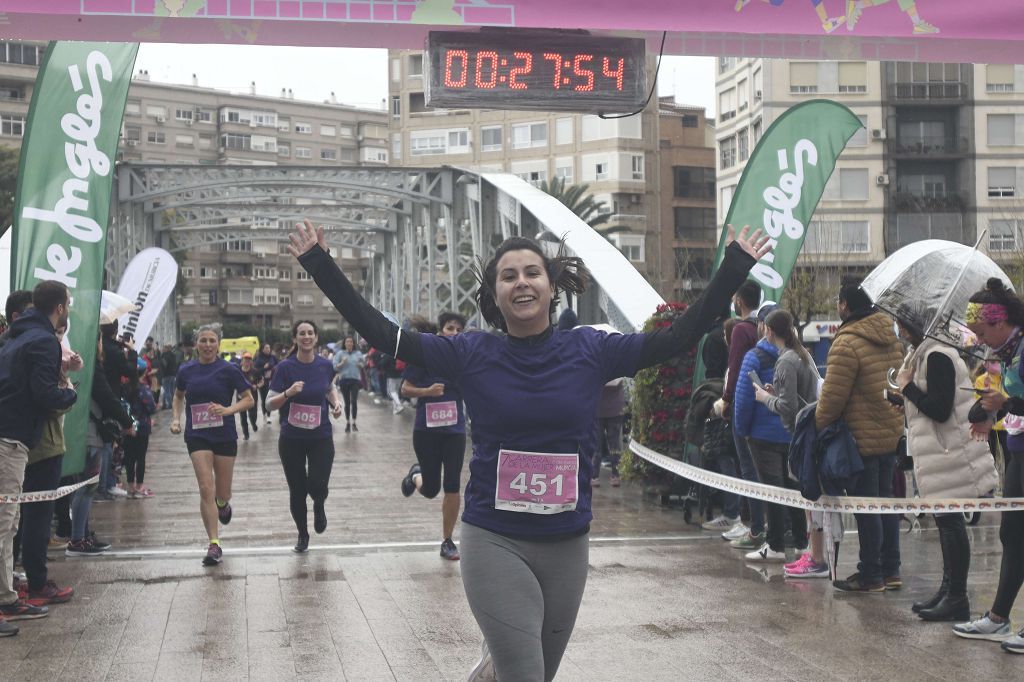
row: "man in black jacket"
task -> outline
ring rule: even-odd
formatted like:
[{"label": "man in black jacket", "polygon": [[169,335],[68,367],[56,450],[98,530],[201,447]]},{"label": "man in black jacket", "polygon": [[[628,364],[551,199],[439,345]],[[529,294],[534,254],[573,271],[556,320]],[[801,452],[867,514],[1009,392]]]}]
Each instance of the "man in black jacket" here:
[{"label": "man in black jacket", "polygon": [[[61,349],[54,330],[68,324],[69,294],[65,285],[55,281],[43,281],[35,287],[32,298],[33,306],[12,323],[8,339],[0,351],[0,493],[16,494],[21,492],[29,450],[38,444],[46,418],[50,412],[67,408],[75,403],[78,394],[72,389],[58,388],[61,363]],[[0,634],[11,628],[3,619],[13,620],[39,617],[47,614],[45,607],[35,607],[19,601],[17,592],[13,588],[13,537],[18,525],[19,504],[0,504]]]},{"label": "man in black jacket", "polygon": [[178,355],[171,344],[165,344],[159,358],[159,367],[161,387],[161,409],[171,409],[176,377],[181,361]]}]

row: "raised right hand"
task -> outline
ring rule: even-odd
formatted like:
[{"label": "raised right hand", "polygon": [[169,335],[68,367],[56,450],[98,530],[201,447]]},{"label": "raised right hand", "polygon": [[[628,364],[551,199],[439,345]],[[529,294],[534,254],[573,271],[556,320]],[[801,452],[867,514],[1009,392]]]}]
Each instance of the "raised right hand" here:
[{"label": "raised right hand", "polygon": [[446,386],[442,383],[434,383],[428,389],[430,397],[439,397],[443,395]]},{"label": "raised right hand", "polygon": [[287,247],[290,254],[297,258],[311,250],[314,246],[319,245],[324,251],[328,251],[322,225],[315,228],[308,219],[304,219],[302,223],[296,223],[293,233],[288,236],[291,243]]},{"label": "raised right hand", "polygon": [[296,381],[285,391],[292,396],[296,395],[302,391],[304,387],[304,381]]}]

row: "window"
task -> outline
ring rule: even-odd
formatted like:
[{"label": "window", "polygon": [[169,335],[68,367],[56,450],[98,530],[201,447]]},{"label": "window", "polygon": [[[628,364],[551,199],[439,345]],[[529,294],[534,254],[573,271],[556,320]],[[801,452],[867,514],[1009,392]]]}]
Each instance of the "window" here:
[{"label": "window", "polygon": [[33,45],[28,45],[16,42],[10,42],[0,46],[0,61],[14,64],[33,65],[39,65],[39,48]]},{"label": "window", "polygon": [[862,169],[838,169],[831,177],[826,185],[822,200],[837,201],[862,201],[868,199],[868,169]]},{"label": "window", "polygon": [[635,263],[643,263],[645,253],[645,237],[641,235],[617,233],[610,236],[615,244],[628,260]]},{"label": "window", "polygon": [[752,124],[751,129],[753,139],[752,141],[755,147],[760,140],[762,136],[763,129],[763,125],[761,119],[758,119]]},{"label": "window", "polygon": [[674,196],[680,198],[685,198],[711,200],[715,200],[715,172],[714,168],[701,167],[673,166]]},{"label": "window", "polygon": [[141,139],[141,128],[138,126],[125,126],[124,133],[124,140],[138,143]]},{"label": "window", "polygon": [[795,94],[805,94],[818,92],[818,66],[816,62],[792,62],[789,64],[790,70],[790,93]]},{"label": "window", "polygon": [[448,132],[448,153],[465,153],[469,151],[469,134],[468,130],[454,130]]},{"label": "window", "polygon": [[638,116],[631,116],[624,118],[617,118],[603,119],[595,115],[584,115],[581,119],[581,138],[583,142],[611,139],[642,139],[642,118]]},{"label": "window", "polygon": [[254,298],[254,291],[251,289],[227,289],[227,303],[232,304],[253,304]]},{"label": "window", "polygon": [[253,135],[251,138],[251,146],[253,151],[258,151],[276,153],[277,151],[277,138],[260,135]]},{"label": "window", "polygon": [[735,165],[737,161],[737,148],[735,135],[719,141],[720,151],[720,164],[722,169],[726,169]]},{"label": "window", "polygon": [[548,142],[547,122],[538,122],[512,126],[512,143],[513,149],[518,149],[547,146]]},{"label": "window", "polygon": [[250,121],[259,126],[277,127],[277,116],[276,112],[268,111],[253,111],[250,115]]},{"label": "window", "polygon": [[631,180],[644,180],[645,175],[644,162],[644,154],[631,154]]},{"label": "window", "polygon": [[695,128],[699,127],[699,118],[697,115],[689,114],[684,114],[682,117],[682,126],[685,128]]},{"label": "window", "polygon": [[5,136],[22,137],[24,134],[24,129],[25,125],[24,116],[11,114],[0,113],[0,135]]},{"label": "window", "polygon": [[331,148],[322,148],[320,151],[320,159],[325,160],[332,161],[337,160],[338,150]]},{"label": "window", "polygon": [[566,185],[574,184],[574,166],[572,158],[558,158],[555,163],[555,177],[563,180]]},{"label": "window", "polygon": [[737,136],[738,161],[743,161],[747,160],[749,156],[749,138],[747,129],[745,129],[738,131]]},{"label": "window", "polygon": [[[279,304],[282,306],[291,306],[292,300],[291,294],[279,294]],[[290,322],[284,322],[284,328],[286,329],[290,328],[291,324]]]},{"label": "window", "polygon": [[1003,65],[989,64],[986,68],[986,92],[991,93],[1001,93],[1014,92],[1015,77],[1013,65],[1007,64]]},{"label": "window", "polygon": [[199,274],[200,278],[205,279],[215,279],[217,276],[217,271],[215,267],[203,266],[199,266]]},{"label": "window", "polygon": [[343,137],[348,137],[350,138],[354,136],[354,130],[351,126],[341,125],[339,128],[339,134]]},{"label": "window", "polygon": [[599,162],[595,164],[595,180],[604,180],[608,178],[608,162]]},{"label": "window", "polygon": [[310,294],[299,294],[296,298],[297,306],[313,306],[313,296]]},{"label": "window", "polygon": [[1017,144],[1015,133],[1016,116],[1012,114],[988,114],[988,132],[987,141],[989,146],[1012,146]]},{"label": "window", "polygon": [[542,182],[546,181],[547,177],[546,171],[538,170],[540,171],[528,171],[514,174],[518,177],[531,184],[539,187]]},{"label": "window", "polygon": [[252,148],[252,136],[245,134],[226,133],[221,135],[220,145],[226,149],[247,150]]},{"label": "window", "polygon": [[402,155],[402,140],[401,133],[393,133],[391,136],[392,147],[391,151],[393,159],[401,159]]},{"label": "window", "polygon": [[186,109],[176,108],[175,119],[179,121],[193,122],[195,113],[193,109]]},{"label": "window", "polygon": [[753,95],[755,102],[761,100],[763,96],[763,74],[761,68],[755,70],[753,76]]},{"label": "window", "polygon": [[674,233],[675,239],[692,241],[715,242],[717,238],[717,226],[715,209],[708,208],[674,207]]},{"label": "window", "polygon": [[311,279],[310,275],[304,270],[296,270],[296,278],[295,276],[296,281],[310,281]]},{"label": "window", "polygon": [[212,123],[212,112],[208,110],[203,110],[201,109],[196,112],[196,118],[199,122],[204,123]]},{"label": "window", "polygon": [[722,74],[736,67],[737,62],[737,58],[725,57],[719,57],[719,74]]},{"label": "window", "polygon": [[447,137],[443,131],[418,131],[410,133],[410,153],[414,156],[421,155],[444,154],[446,150]]},{"label": "window", "polygon": [[255,266],[253,269],[253,277],[257,279],[277,279],[278,277],[276,268],[271,266]]},{"label": "window", "polygon": [[295,133],[302,134],[312,134],[312,125],[309,123],[300,122],[296,122],[294,129]]},{"label": "window", "polygon": [[721,216],[723,220],[728,214],[735,189],[735,185],[724,187],[720,190],[720,200],[718,205],[721,212]]},{"label": "window", "polygon": [[141,116],[141,106],[140,102],[136,101],[127,101],[125,109],[125,116]]},{"label": "window", "polygon": [[256,288],[253,290],[254,296],[254,303],[257,305],[263,304],[274,305],[278,304],[278,290],[275,288]]},{"label": "window", "polygon": [[194,267],[190,266],[183,266],[181,269],[182,276],[185,278],[191,278],[195,277],[195,271]]},{"label": "window", "polygon": [[410,77],[422,77],[423,71],[423,54],[417,54],[415,55],[410,55],[408,63],[408,73]]},{"label": "window", "polygon": [[252,242],[248,240],[231,240],[223,244],[223,250],[230,252],[252,252]]},{"label": "window", "polygon": [[190,135],[175,135],[175,142],[176,146],[190,147],[194,146],[194,136]]},{"label": "window", "polygon": [[867,130],[867,115],[857,115],[858,119],[860,120],[863,127],[856,131],[847,144],[848,147],[866,147],[868,143]]},{"label": "window", "polygon": [[990,167],[988,170],[988,196],[998,198],[1010,198],[1015,196],[1015,192],[1017,169],[1013,167]]},{"label": "window", "polygon": [[803,248],[809,253],[869,253],[870,225],[869,221],[822,221],[812,220],[809,224]]},{"label": "window", "polygon": [[481,136],[481,151],[486,152],[497,151],[501,151],[502,147],[503,129],[500,125],[497,127],[492,127],[482,128],[480,132]]},{"label": "window", "polygon": [[279,156],[284,157],[290,157],[290,145],[283,144],[279,144],[277,152]]},{"label": "window", "polygon": [[724,91],[719,94],[719,115],[721,121],[726,121],[736,116],[736,88],[731,88]]},{"label": "window", "polygon": [[866,62],[838,62],[838,93],[867,93],[867,66]]},{"label": "window", "polygon": [[401,80],[401,62],[399,58],[392,58],[391,61],[391,79],[393,82],[397,82]]},{"label": "window", "polygon": [[336,136],[336,127],[332,125],[320,125],[320,136],[332,137],[332,138]]},{"label": "window", "polygon": [[899,191],[911,194],[917,197],[945,197],[947,184],[946,176],[942,174],[904,173],[899,176]]},{"label": "window", "polygon": [[1015,220],[989,220],[989,250],[995,252],[1015,251],[1017,248],[1017,238],[1020,232],[1020,227]]},{"label": "window", "polygon": [[295,147],[295,158],[310,159],[312,156],[310,148],[302,147]]},{"label": "window", "polygon": [[157,144],[165,144],[165,133],[160,131],[151,131],[147,133],[147,142]]},{"label": "window", "polygon": [[146,107],[146,116],[156,118],[166,118],[166,108],[162,106],[156,106],[150,105]]},{"label": "window", "polygon": [[401,115],[401,96],[391,96],[391,114],[393,118],[399,118]]},{"label": "window", "polygon": [[278,270],[279,280],[284,281],[291,281],[291,270],[286,268],[282,268]]},{"label": "window", "polygon": [[[378,163],[388,163],[388,151],[385,149],[373,147],[367,147],[363,149],[362,158],[363,162]],[[343,152],[349,151],[351,150],[343,150]]]},{"label": "window", "polygon": [[747,109],[749,104],[749,83],[747,79],[743,79],[738,82],[736,90],[737,94],[737,110],[741,112]]},{"label": "window", "polygon": [[574,143],[574,123],[572,118],[567,117],[556,119],[556,145],[567,145]]}]

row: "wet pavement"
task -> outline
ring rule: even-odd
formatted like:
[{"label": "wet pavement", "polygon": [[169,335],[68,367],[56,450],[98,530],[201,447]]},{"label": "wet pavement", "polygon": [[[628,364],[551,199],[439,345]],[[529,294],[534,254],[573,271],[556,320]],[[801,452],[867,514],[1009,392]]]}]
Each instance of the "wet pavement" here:
[{"label": "wet pavement", "polygon": [[[212,569],[200,565],[206,541],[199,517],[197,488],[183,442],[168,432],[169,413],[161,413],[148,455],[146,483],[158,493],[148,500],[120,499],[93,505],[93,528],[115,548],[101,558],[65,558],[62,552],[51,552],[51,577],[77,589],[73,601],[52,607],[50,618],[20,622],[21,634],[0,641],[0,680],[463,680],[476,660],[481,639],[464,598],[458,564],[440,559],[440,501],[401,497],[399,482],[411,462],[412,411],[396,416],[363,395],[358,434],[335,429],[336,457],[327,507],[328,531],[312,538],[308,555],[291,553],[296,533],[288,512],[287,491],[276,448],[277,428],[261,426],[250,442],[239,442],[231,524],[222,531],[224,563]],[[939,580],[942,564],[934,530],[902,533],[904,589],[879,595],[836,594],[827,581],[785,581],[780,565],[752,566],[715,535],[685,524],[680,510],[664,508],[637,485],[610,488],[607,479],[595,493],[589,582],[575,630],[557,680],[804,679],[881,680],[1020,679],[1024,658],[1002,653],[997,644],[954,638],[947,624],[924,624],[910,610],[911,602],[929,595]],[[990,607],[998,575],[1000,551],[994,516],[970,531],[974,549],[969,591],[975,612]],[[841,574],[855,571],[856,535],[847,535],[841,558]],[[1024,607],[1014,612],[1017,627],[1024,625]]]}]

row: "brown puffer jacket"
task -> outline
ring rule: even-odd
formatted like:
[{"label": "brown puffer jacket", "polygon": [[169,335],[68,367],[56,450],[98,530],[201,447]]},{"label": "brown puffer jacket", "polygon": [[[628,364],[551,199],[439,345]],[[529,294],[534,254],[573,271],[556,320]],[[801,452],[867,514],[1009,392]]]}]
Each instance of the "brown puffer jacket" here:
[{"label": "brown puffer jacket", "polygon": [[892,318],[880,312],[841,325],[828,354],[824,384],[821,389],[815,415],[816,425],[819,430],[842,417],[848,424],[863,456],[881,455],[895,452],[904,428],[904,418],[893,411],[882,393],[888,386],[886,379],[889,368],[899,368],[903,360],[902,347],[894,332]]}]

